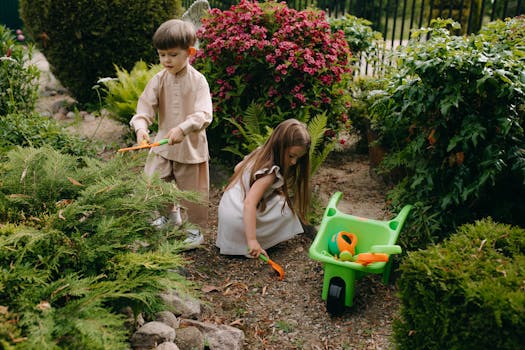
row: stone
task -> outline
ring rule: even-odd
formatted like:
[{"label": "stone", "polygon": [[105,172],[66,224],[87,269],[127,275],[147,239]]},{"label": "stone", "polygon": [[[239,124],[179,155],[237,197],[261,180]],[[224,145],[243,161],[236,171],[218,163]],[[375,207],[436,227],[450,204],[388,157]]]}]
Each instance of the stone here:
[{"label": "stone", "polygon": [[182,297],[175,291],[170,292],[172,293],[166,294],[166,293],[159,295],[164,302],[175,315],[185,318],[196,319],[200,316],[201,312],[201,306],[199,301],[192,297],[188,295]]},{"label": "stone", "polygon": [[182,319],[179,330],[185,327],[193,326],[198,328],[204,335],[209,349],[212,350],[242,350],[244,340],[245,336],[243,331],[234,327],[226,325],[217,325],[186,319]]},{"label": "stone", "polygon": [[154,349],[157,350],[180,350],[180,349],[175,343],[171,342],[164,342],[160,344]]},{"label": "stone", "polygon": [[156,321],[161,322],[175,329],[179,328],[180,321],[177,318],[172,312],[168,311],[161,311],[156,314]]},{"label": "stone", "polygon": [[136,350],[151,349],[155,348],[159,344],[166,342],[172,342],[175,338],[175,330],[164,323],[153,321],[145,324],[136,331],[133,335],[131,339],[131,344],[132,348]]},{"label": "stone", "polygon": [[204,350],[205,346],[205,338],[202,332],[196,327],[192,326],[177,329],[177,336],[175,342],[180,350]]}]

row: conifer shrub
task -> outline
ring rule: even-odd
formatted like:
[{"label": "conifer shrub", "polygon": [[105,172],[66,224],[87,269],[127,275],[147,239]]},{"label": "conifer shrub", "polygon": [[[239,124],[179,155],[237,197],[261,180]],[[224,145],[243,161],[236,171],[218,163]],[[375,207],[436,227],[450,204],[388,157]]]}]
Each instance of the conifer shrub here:
[{"label": "conifer shrub", "polygon": [[192,290],[191,284],[173,270],[185,263],[180,254],[182,235],[180,231],[158,230],[150,225],[152,211],[184,198],[196,201],[195,194],[180,191],[173,185],[156,178],[148,178],[138,171],[144,159],[137,154],[117,157],[108,161],[100,161],[93,158],[64,155],[48,147],[38,148],[17,148],[7,153],[7,160],[0,163],[0,264],[0,344],[5,348],[44,349],[56,348],[73,349],[129,349],[129,330],[125,326],[128,321],[119,311],[124,307],[130,306],[136,314],[143,312],[147,316],[165,308],[159,293],[175,290],[182,292]]},{"label": "conifer shrub", "polygon": [[32,58],[33,50],[32,45],[22,45],[15,40],[15,36],[9,29],[0,24],[0,116],[17,112],[31,112],[34,108],[37,98],[39,71],[35,65],[27,63]]},{"label": "conifer shrub", "polygon": [[431,27],[416,31],[405,49],[399,53],[398,70],[390,77],[388,85],[379,92],[380,96],[371,108],[373,127],[379,133],[379,143],[389,152],[381,165],[382,174],[401,174],[400,179],[389,195],[395,210],[408,203],[416,205],[399,240],[409,249],[421,248],[432,242],[438,242],[452,233],[459,225],[490,216],[496,221],[525,226],[525,160],[525,80],[523,72],[524,62],[525,16],[487,24],[479,34],[467,37],[450,34],[458,25],[450,20],[433,22]]},{"label": "conifer shrub", "polygon": [[59,0],[20,0],[20,14],[28,31],[43,52],[50,64],[52,72],[80,103],[96,102],[97,95],[92,88],[99,78],[109,76],[114,72],[114,64],[130,71],[137,60],[153,63],[158,59],[150,40],[158,26],[164,21],[181,15],[181,0],[145,0],[129,1],[83,0],[79,1]]},{"label": "conifer shrub", "polygon": [[266,119],[261,121],[261,126],[275,127],[280,121],[293,117],[303,121],[308,112],[312,116],[325,113],[328,118],[326,137],[331,142],[346,123],[348,103],[346,92],[348,81],[351,77],[350,52],[342,31],[332,32],[323,12],[313,9],[298,11],[287,7],[285,3],[267,2],[252,2],[244,0],[227,10],[212,9],[203,20],[203,25],[198,32],[200,47],[192,64],[206,76],[211,89],[214,107],[214,121],[207,130],[211,154],[225,160],[232,156],[221,150],[227,146],[240,150],[242,142],[239,131],[229,118],[241,123],[249,106],[253,103],[264,106]]},{"label": "conifer shrub", "polygon": [[93,143],[88,140],[72,134],[66,131],[64,126],[55,120],[41,115],[37,113],[33,112],[31,113],[14,113],[8,114],[0,118],[0,158],[5,155],[8,151],[18,146],[27,147],[41,147],[46,145],[63,153],[80,156],[95,155],[96,148]]},{"label": "conifer shrub", "polygon": [[394,322],[394,336],[399,350],[426,349],[493,349],[510,350],[523,348],[525,333],[525,293],[523,292],[525,276],[525,228],[497,223],[489,218],[459,227],[456,233],[441,244],[430,246],[426,249],[415,252],[409,252],[400,265],[399,290],[402,305],[399,319]]}]

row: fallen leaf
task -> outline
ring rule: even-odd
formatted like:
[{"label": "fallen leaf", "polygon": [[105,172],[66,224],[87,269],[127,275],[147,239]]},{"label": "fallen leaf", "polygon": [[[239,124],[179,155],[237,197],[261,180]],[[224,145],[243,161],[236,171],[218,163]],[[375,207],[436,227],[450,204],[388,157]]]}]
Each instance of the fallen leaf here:
[{"label": "fallen leaf", "polygon": [[436,130],[434,129],[432,129],[431,132],[427,138],[428,142],[429,140],[430,145],[434,145],[436,142],[436,138],[434,137]]},{"label": "fallen leaf", "polygon": [[462,164],[464,161],[464,152],[457,152],[455,156],[456,156],[456,161],[458,165],[462,165]]},{"label": "fallen leaf", "polygon": [[238,319],[234,321],[229,324],[229,326],[236,326],[234,325],[242,326],[244,321],[243,319]]},{"label": "fallen leaf", "polygon": [[212,285],[204,285],[201,290],[205,293],[209,293],[215,291],[219,291],[220,289],[219,287]]},{"label": "fallen leaf", "polygon": [[72,203],[74,201],[71,199],[62,199],[58,201],[57,200],[56,205],[58,207],[64,207]]},{"label": "fallen leaf", "polygon": [[7,314],[8,312],[8,307],[0,305],[0,314]]},{"label": "fallen leaf", "polygon": [[22,194],[12,194],[7,197],[9,198],[32,198],[28,195]]},{"label": "fallen leaf", "polygon": [[80,186],[84,186],[81,183],[74,179],[70,177],[67,177],[67,178],[73,185]]}]

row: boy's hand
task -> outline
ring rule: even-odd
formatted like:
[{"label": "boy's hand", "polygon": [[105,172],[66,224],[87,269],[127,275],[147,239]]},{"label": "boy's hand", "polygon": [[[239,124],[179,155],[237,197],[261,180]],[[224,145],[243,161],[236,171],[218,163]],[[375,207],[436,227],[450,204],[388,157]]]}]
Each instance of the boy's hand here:
[{"label": "boy's hand", "polygon": [[173,144],[182,142],[185,136],[181,128],[180,127],[176,127],[174,128],[173,128],[168,132],[167,137],[169,141],[168,142],[169,145],[173,145]]},{"label": "boy's hand", "polygon": [[137,144],[140,145],[145,141],[150,142],[149,134],[148,134],[147,130],[142,129],[138,129],[136,132],[136,134]]}]

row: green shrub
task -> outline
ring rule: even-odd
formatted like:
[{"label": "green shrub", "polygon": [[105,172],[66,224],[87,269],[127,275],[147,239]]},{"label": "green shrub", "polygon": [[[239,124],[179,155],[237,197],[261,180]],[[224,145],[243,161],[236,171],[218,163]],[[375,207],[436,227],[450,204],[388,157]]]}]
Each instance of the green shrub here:
[{"label": "green shrub", "polygon": [[181,192],[173,185],[156,178],[148,178],[136,171],[144,161],[138,154],[120,156],[107,161],[64,155],[44,146],[44,148],[18,148],[8,152],[7,161],[0,163],[0,283],[0,305],[9,309],[9,315],[0,308],[0,325],[11,320],[9,334],[0,330],[0,344],[7,344],[26,349],[129,349],[126,319],[118,312],[125,306],[131,306],[136,314],[144,311],[147,316],[165,308],[159,296],[161,292],[175,290],[184,291],[191,287],[184,279],[172,271],[184,263],[180,254],[182,232],[156,229],[149,224],[152,211],[184,198],[195,201],[195,194]]},{"label": "green shrub", "polygon": [[388,87],[381,92],[382,96],[372,107],[374,127],[379,132],[381,145],[390,152],[381,165],[384,173],[398,172],[403,174],[402,179],[389,194],[395,209],[408,203],[416,204],[409,225],[401,239],[409,248],[423,247],[432,241],[436,242],[448,236],[458,225],[489,216],[498,221],[525,226],[525,203],[522,199],[525,195],[525,79],[523,73],[524,62],[525,18],[521,17],[490,25],[481,34],[468,37],[454,36],[444,27],[454,25],[451,21],[433,22],[433,28],[416,31],[406,49],[399,54],[398,71],[391,77]]},{"label": "green shrub", "polygon": [[350,88],[351,102],[351,107],[348,112],[348,116],[350,123],[350,127],[355,134],[359,137],[359,145],[358,149],[367,151],[369,147],[374,146],[369,144],[369,134],[371,131],[370,108],[377,99],[382,96],[378,93],[388,85],[388,78],[383,78],[364,76],[360,76],[354,78]]},{"label": "green shrub", "polygon": [[49,62],[52,71],[61,83],[67,88],[80,103],[97,102],[95,92],[92,88],[99,78],[109,76],[114,73],[114,64],[129,71],[137,61],[142,60],[149,63],[157,62],[157,55],[151,43],[151,39],[156,29],[162,22],[181,14],[180,0],[145,0],[129,1],[83,0],[79,1],[59,0],[20,0],[20,14],[28,31],[35,40]]},{"label": "green shrub", "polygon": [[53,119],[45,117],[33,112],[28,114],[16,113],[6,115],[0,118],[0,159],[9,150],[17,146],[28,147],[39,147],[47,145],[63,153],[80,156],[89,155],[95,155],[95,149],[90,141],[85,139],[72,135],[65,130],[63,125]]},{"label": "green shrub", "polygon": [[212,9],[210,15],[203,19],[203,25],[199,30],[200,48],[192,64],[208,78],[214,105],[214,120],[208,131],[211,154],[226,159],[231,155],[220,151],[226,146],[240,150],[242,141],[237,137],[238,129],[230,122],[229,117],[241,123],[248,107],[253,103],[264,106],[266,119],[261,122],[262,126],[274,127],[282,120],[293,117],[303,121],[305,116],[326,113],[328,120],[326,137],[332,141],[345,121],[348,105],[346,90],[351,70],[349,62],[350,53],[342,32],[332,33],[323,13],[312,9],[298,11],[290,9],[283,3],[267,2],[261,3],[244,1],[226,11]]},{"label": "green shrub", "polygon": [[111,118],[128,126],[131,118],[135,113],[138,100],[144,89],[149,81],[156,73],[160,71],[162,67],[160,64],[152,65],[148,68],[147,64],[143,61],[138,61],[130,72],[124,69],[115,66],[116,72],[116,78],[102,78],[98,83],[104,85],[102,89],[104,105],[110,113]]},{"label": "green shrub", "polygon": [[525,229],[496,223],[490,219],[485,219],[472,224],[461,226],[456,233],[440,245],[431,246],[424,250],[408,253],[400,266],[401,275],[398,280],[399,292],[402,303],[400,317],[394,324],[394,332],[395,340],[400,350],[429,349],[506,349],[511,350],[523,348],[525,335],[525,293],[523,292],[525,276]]},{"label": "green shrub", "polygon": [[17,43],[14,35],[9,29],[4,26],[0,25],[0,117],[10,113],[21,112],[31,112],[34,108],[37,99],[39,71],[35,65],[26,63],[32,58],[32,46],[23,46]]},{"label": "green shrub", "polygon": [[389,67],[383,64],[384,60],[381,56],[385,56],[385,43],[381,33],[373,30],[371,21],[348,14],[343,17],[330,19],[329,23],[333,32],[340,30],[343,32],[346,40],[352,53],[352,61],[354,64],[354,71],[360,71],[360,62],[366,62],[369,70],[374,71],[375,75],[383,74]]}]

